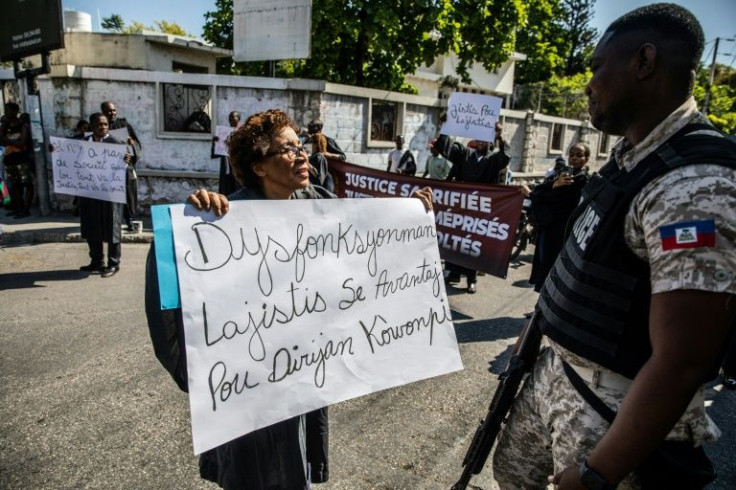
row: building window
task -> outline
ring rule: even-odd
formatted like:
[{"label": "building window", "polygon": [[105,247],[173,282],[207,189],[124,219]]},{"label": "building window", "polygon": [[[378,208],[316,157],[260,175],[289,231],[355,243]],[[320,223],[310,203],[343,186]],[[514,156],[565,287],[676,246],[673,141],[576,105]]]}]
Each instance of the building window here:
[{"label": "building window", "polygon": [[563,146],[565,127],[563,124],[553,123],[551,132],[550,145],[549,152],[562,152]]},{"label": "building window", "polygon": [[209,72],[207,66],[202,66],[194,65],[173,61],[172,64],[172,71],[179,73],[191,73],[206,74]]},{"label": "building window", "polygon": [[206,133],[211,133],[212,90],[210,86],[177,84],[166,84],[162,85],[163,107],[163,132]]},{"label": "building window", "polygon": [[394,102],[376,101],[371,101],[371,125],[370,138],[372,142],[393,142],[397,132],[397,123],[399,119],[398,114],[398,103]]},{"label": "building window", "polygon": [[598,154],[601,155],[607,156],[609,151],[610,135],[606,133],[600,133],[599,141]]}]

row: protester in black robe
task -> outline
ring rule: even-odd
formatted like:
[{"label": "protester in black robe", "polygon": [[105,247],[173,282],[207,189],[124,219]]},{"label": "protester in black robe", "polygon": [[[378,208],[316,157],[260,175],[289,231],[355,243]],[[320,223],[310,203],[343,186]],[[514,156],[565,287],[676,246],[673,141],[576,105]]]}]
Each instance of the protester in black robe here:
[{"label": "protester in black robe", "polygon": [[126,128],[128,133],[128,138],[122,142],[128,145],[132,152],[131,157],[126,173],[126,202],[123,213],[123,218],[129,231],[133,229],[132,222],[137,217],[138,203],[138,196],[137,175],[135,167],[141,156],[142,146],[140,141],[132,125],[129,124],[126,119],[117,117],[117,109],[114,103],[110,101],[106,101],[101,104],[101,112],[107,117],[110,130]]},{"label": "protester in black robe", "polygon": [[334,139],[322,133],[323,123],[320,119],[313,119],[308,125],[308,133],[311,137],[316,134],[321,134],[325,137],[327,145],[324,153],[325,157],[331,158],[343,161],[346,161],[346,155]]},{"label": "protester in black robe", "polygon": [[[457,142],[453,142],[448,136],[443,134],[438,137],[434,145],[440,154],[453,164],[446,180],[467,183],[505,184],[506,178],[505,169],[509,166],[510,158],[506,153],[506,143],[502,137],[502,126],[499,122],[495,124],[495,143],[499,149],[494,153],[494,142],[475,141],[475,148],[467,147]],[[471,294],[476,293],[477,271],[472,269],[448,262],[444,264],[449,273],[446,279],[447,284],[459,282],[463,274],[467,277],[467,292]],[[443,115],[440,119],[440,123],[444,123],[447,118]]]},{"label": "protester in black robe", "polygon": [[570,215],[579,203],[582,189],[588,181],[588,175],[586,165],[590,155],[590,148],[581,142],[571,147],[568,155],[570,166],[562,166],[550,177],[544,182],[535,187],[530,196],[532,203],[532,214],[537,232],[537,240],[530,281],[534,286],[535,291],[539,292],[564,244],[566,225]]},{"label": "protester in black robe", "polygon": [[[219,136],[213,136],[211,148],[211,159],[220,157],[220,163],[218,183],[218,193],[228,196],[237,190],[240,187],[233,175],[230,165],[228,156],[219,155],[215,154],[215,148],[216,144],[219,140]],[[235,128],[239,125],[241,117],[241,113],[237,111],[231,111],[228,116],[228,122],[230,127]]]},{"label": "protester in black robe", "polygon": [[[258,430],[235,439],[200,455],[200,475],[228,490],[241,490],[308,489],[310,483],[326,482],[329,476],[328,461],[328,421],[326,408],[295,417]],[[230,196],[231,200],[329,198],[335,197],[324,189],[310,186],[308,160],[295,132],[295,124],[281,111],[273,110],[253,115],[231,134],[229,141],[230,161],[234,175],[245,186]],[[182,389],[187,389],[186,361],[180,309],[161,311],[159,297],[155,256],[152,247],[148,260],[146,283],[146,309],[151,336],[157,357]],[[210,209],[211,203],[228,202],[224,197],[201,189],[189,199],[203,209]]]},{"label": "protester in black robe", "polygon": [[[329,475],[328,458],[328,412],[327,407],[271,425],[243,436],[200,455],[200,475],[228,490],[274,490],[278,489],[299,490],[309,488],[309,481],[315,483],[327,481]],[[249,117],[244,124],[232,133],[228,142],[231,166],[236,178],[244,187],[230,196],[230,200],[299,199],[334,198],[333,194],[318,186],[309,184],[309,166],[305,151],[298,138],[296,125],[281,110],[269,110]],[[156,356],[183,390],[187,390],[187,377],[181,309],[161,311],[154,248],[149,253],[146,277],[146,310],[150,332]],[[226,196],[200,189],[188,199],[199,209],[211,210],[220,215],[226,213],[229,206]],[[412,194],[421,199],[426,209],[431,210],[432,190],[425,188]]]},{"label": "protester in black robe", "polygon": [[334,192],[334,180],[329,170],[329,165],[325,154],[327,151],[327,144],[326,137],[320,133],[316,133],[310,137],[312,148],[312,153],[309,158],[310,168],[310,183],[317,186],[321,186],[331,192]]},{"label": "protester in black robe", "polygon": [[[123,219],[123,204],[86,197],[79,197],[78,201],[80,218],[81,236],[87,240],[91,261],[88,265],[82,266],[80,270],[88,272],[100,272],[104,278],[111,277],[119,271],[121,255],[121,227]],[[90,127],[93,133],[85,139],[89,141],[124,145],[126,143],[110,135],[107,117],[101,113],[95,113],[90,116]],[[106,266],[103,251],[103,242],[107,242],[107,261]],[[126,153],[125,158],[126,163],[130,162],[132,157],[131,153]]]}]

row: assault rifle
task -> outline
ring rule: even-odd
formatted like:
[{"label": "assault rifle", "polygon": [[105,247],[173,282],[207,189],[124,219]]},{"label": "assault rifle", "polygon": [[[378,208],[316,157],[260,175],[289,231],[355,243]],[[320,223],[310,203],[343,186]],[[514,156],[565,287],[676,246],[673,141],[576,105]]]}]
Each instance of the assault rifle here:
[{"label": "assault rifle", "polygon": [[476,431],[462,464],[464,468],[463,473],[457,483],[453,485],[452,490],[465,490],[473,474],[479,474],[484,466],[499,432],[501,425],[512,405],[525,374],[531,370],[537,358],[541,342],[542,334],[535,321],[536,316],[535,312],[514,346],[511,357],[506,368],[499,376],[499,384],[490,403],[487,414]]}]

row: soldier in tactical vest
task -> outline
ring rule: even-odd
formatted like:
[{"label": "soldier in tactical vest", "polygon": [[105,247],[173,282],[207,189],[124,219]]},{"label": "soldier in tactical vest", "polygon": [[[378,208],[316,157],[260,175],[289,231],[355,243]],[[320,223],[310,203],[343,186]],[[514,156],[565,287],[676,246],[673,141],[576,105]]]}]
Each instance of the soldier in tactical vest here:
[{"label": "soldier in tactical vest", "polygon": [[[586,90],[592,124],[603,132],[623,137],[613,150],[613,157],[583,189],[581,202],[569,220],[565,245],[540,293],[536,318],[548,344],[515,400],[494,455],[494,475],[501,488],[544,488],[549,481],[561,490],[576,489],[648,488],[643,476],[652,470],[661,478],[688,471],[705,456],[700,445],[717,439],[719,432],[704,410],[703,384],[716,376],[730,336],[736,305],[736,145],[717,131],[697,109],[691,91],[704,44],[703,30],[691,12],[672,4],[655,4],[639,8],[619,18],[604,32],[591,61],[592,78]],[[673,446],[677,440],[687,456],[675,468],[653,465],[651,456]],[[660,488],[703,488],[683,482],[678,486]]]}]

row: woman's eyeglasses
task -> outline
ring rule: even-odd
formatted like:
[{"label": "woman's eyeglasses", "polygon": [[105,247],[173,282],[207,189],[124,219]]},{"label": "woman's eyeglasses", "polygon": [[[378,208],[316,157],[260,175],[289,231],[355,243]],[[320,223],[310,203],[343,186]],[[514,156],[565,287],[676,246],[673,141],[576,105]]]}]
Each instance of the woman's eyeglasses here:
[{"label": "woman's eyeglasses", "polygon": [[300,152],[304,152],[305,156],[308,153],[304,146],[288,145],[283,147],[283,148],[266,153],[266,156],[272,156],[276,155],[287,154],[291,159],[295,159],[299,154]]}]

